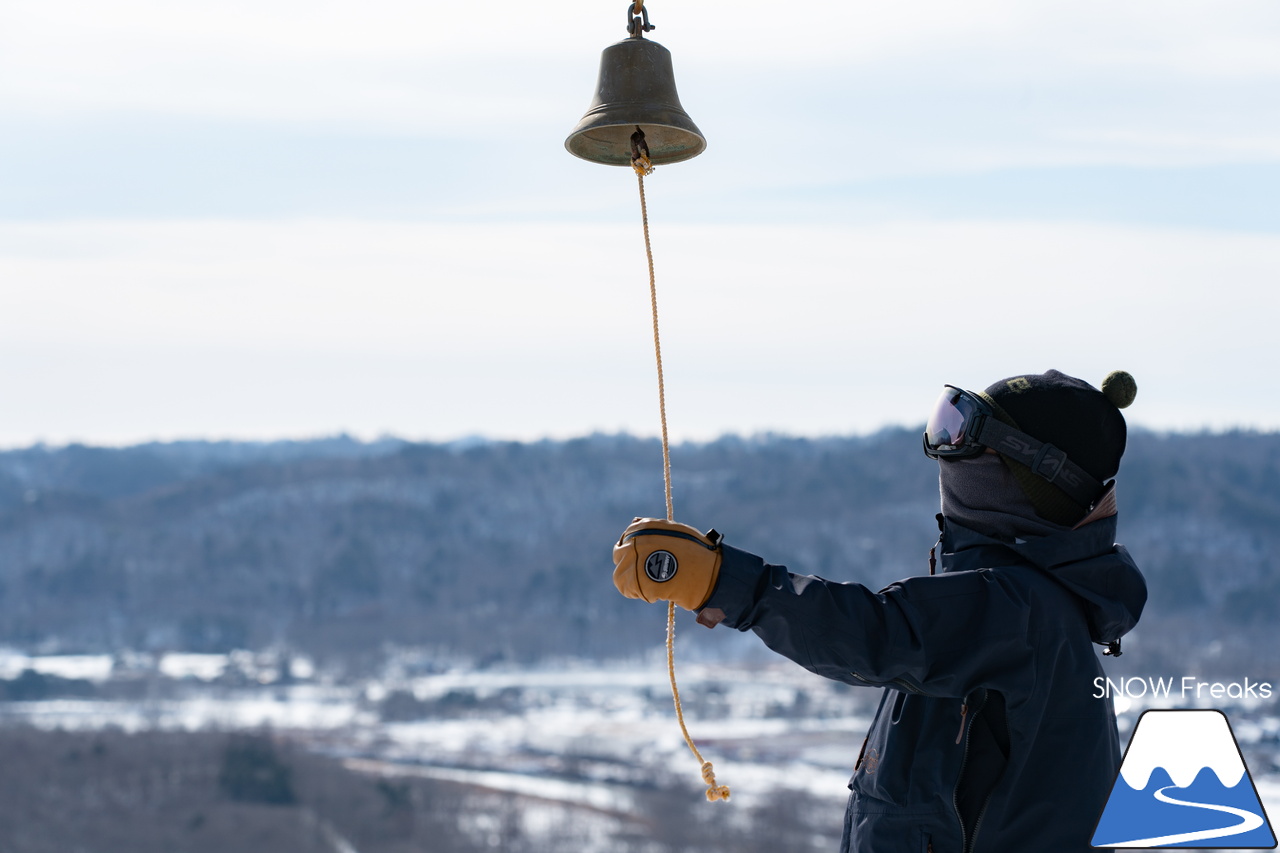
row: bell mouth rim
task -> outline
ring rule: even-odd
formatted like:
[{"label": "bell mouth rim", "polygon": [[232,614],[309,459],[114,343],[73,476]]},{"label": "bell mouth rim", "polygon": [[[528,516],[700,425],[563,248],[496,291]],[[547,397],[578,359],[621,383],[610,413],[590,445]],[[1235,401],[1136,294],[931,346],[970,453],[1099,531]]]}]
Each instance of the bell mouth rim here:
[{"label": "bell mouth rim", "polygon": [[[676,153],[671,153],[661,156],[651,156],[650,161],[653,166],[663,166],[690,160],[705,151],[705,147],[696,150],[690,149]],[[585,161],[601,165],[619,167],[632,167],[631,159],[599,159],[574,150],[566,146],[566,150],[574,156]]]},{"label": "bell mouth rim", "polygon": [[[590,145],[583,144],[575,147],[575,143],[592,132],[612,128],[627,128],[636,126],[635,122],[608,122],[575,129],[565,140],[565,148],[571,154],[584,160],[604,165],[631,166],[630,151],[619,146],[609,149],[618,153],[604,156],[593,156]],[[664,148],[650,151],[650,160],[653,165],[665,165],[691,159],[704,152],[707,147],[707,140],[699,131],[675,124],[644,122],[641,126],[678,131],[687,137],[692,144],[676,148]]]}]

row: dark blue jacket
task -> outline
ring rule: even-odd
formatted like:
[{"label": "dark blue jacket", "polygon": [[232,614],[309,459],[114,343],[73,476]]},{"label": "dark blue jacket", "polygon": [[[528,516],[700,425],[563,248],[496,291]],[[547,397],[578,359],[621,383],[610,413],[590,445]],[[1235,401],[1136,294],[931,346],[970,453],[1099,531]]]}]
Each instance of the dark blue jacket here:
[{"label": "dark blue jacket", "polygon": [[818,674],[850,684],[887,687],[853,773],[842,850],[869,853],[1084,853],[1118,770],[1121,754],[1111,700],[1095,698],[1095,679],[1104,673],[1092,644],[1116,641],[1137,622],[1147,596],[1143,577],[1122,545],[1114,545],[1115,516],[1049,537],[1011,546],[947,521],[942,532],[940,573],[901,580],[876,593],[861,585],[793,574],[726,545],[719,580],[698,621],[754,631],[770,648]]}]

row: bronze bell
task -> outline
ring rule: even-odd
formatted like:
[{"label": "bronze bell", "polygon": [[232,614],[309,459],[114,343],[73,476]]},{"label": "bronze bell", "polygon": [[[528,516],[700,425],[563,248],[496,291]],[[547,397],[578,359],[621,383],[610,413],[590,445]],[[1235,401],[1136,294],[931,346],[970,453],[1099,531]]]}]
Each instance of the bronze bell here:
[{"label": "bronze bell", "polygon": [[670,52],[662,45],[644,38],[644,32],[655,28],[648,21],[648,11],[642,8],[637,18],[629,1],[628,20],[629,38],[605,48],[602,54],[596,93],[586,113],[565,141],[565,147],[571,153],[586,160],[609,165],[627,166],[632,164],[632,133],[642,128],[652,165],[678,162],[698,155],[707,147],[705,138],[681,105],[676,90]]}]

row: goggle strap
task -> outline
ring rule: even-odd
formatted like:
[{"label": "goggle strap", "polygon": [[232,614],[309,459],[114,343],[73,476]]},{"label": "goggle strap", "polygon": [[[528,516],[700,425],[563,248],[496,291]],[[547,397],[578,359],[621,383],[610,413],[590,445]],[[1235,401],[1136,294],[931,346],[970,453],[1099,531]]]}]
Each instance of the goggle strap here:
[{"label": "goggle strap", "polygon": [[1044,443],[988,415],[983,421],[973,438],[982,445],[988,447],[1025,465],[1035,474],[1060,489],[1082,507],[1089,508],[1104,489],[1102,484],[1068,458],[1065,453],[1053,445]]}]

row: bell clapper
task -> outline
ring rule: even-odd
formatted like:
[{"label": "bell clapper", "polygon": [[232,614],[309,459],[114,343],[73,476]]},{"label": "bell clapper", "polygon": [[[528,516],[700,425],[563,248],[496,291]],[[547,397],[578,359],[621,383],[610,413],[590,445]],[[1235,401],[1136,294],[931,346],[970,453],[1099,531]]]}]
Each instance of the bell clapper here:
[{"label": "bell clapper", "polygon": [[648,148],[643,130],[637,124],[636,131],[630,136],[631,148],[631,161],[632,167],[637,174],[643,177],[652,174],[655,169],[651,161]]}]

